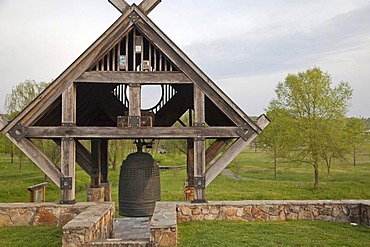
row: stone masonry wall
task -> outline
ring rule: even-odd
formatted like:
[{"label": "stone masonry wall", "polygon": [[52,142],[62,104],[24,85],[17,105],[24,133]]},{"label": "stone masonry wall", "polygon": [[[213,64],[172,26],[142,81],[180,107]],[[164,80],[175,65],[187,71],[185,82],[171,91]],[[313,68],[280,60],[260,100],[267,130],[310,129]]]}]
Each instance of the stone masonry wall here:
[{"label": "stone masonry wall", "polygon": [[62,241],[64,247],[86,246],[90,246],[90,242],[94,240],[101,239],[106,239],[110,238],[112,233],[115,210],[114,203],[102,203],[96,204],[94,203],[89,207],[78,215],[72,220],[67,223],[63,228],[63,236]]},{"label": "stone masonry wall", "polygon": [[364,203],[362,204],[361,205],[361,209],[362,213],[361,218],[361,224],[365,225],[370,226],[370,203]]},{"label": "stone masonry wall", "polygon": [[151,219],[150,226],[150,241],[152,244],[152,246],[177,246],[177,228],[176,207],[176,203],[164,202],[156,202],[156,204],[153,215]]},{"label": "stone masonry wall", "polygon": [[90,205],[83,203],[78,203],[74,205],[61,205],[54,203],[0,203],[0,226],[24,226],[28,225],[33,226],[63,226],[78,215],[85,209]]},{"label": "stone masonry wall", "polygon": [[0,227],[5,226],[48,226],[63,227],[63,237],[62,235],[63,246],[89,246],[92,240],[101,239],[106,239],[110,237],[113,229],[113,223],[115,210],[114,203],[92,203],[84,202],[71,205],[62,205],[54,203],[0,203]]},{"label": "stone masonry wall", "polygon": [[245,201],[229,202],[212,202],[203,204],[177,203],[177,218],[178,222],[186,222],[195,220],[199,221],[206,220],[228,220],[251,221],[295,220],[316,220],[336,222],[351,222],[369,225],[370,212],[370,201],[347,200],[343,201],[320,200],[318,201]]}]

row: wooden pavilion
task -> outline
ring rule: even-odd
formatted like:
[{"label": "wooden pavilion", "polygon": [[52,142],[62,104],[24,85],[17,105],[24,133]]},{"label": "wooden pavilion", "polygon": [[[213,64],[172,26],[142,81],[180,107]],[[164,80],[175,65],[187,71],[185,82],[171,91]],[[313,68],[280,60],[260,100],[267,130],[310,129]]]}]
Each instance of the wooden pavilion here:
[{"label": "wooden pavilion", "polygon": [[[203,72],[148,18],[148,14],[162,1],[158,0],[143,0],[138,6],[134,4],[130,5],[123,0],[109,0],[122,14],[101,36],[46,89],[14,119],[9,122],[2,116],[0,122],[1,131],[40,168],[61,190],[61,203],[70,204],[75,202],[75,164],[77,163],[91,178],[90,195],[105,194],[105,200],[110,200],[110,190],[108,178],[108,141],[114,139],[188,139],[187,160],[187,183],[194,191],[194,202],[202,202],[206,200],[205,189],[226,166],[256,137],[269,122],[263,114],[255,123]],[[59,168],[39,149],[33,144],[32,139],[53,139],[61,148],[61,164]],[[160,85],[162,94],[159,103],[149,109],[143,109],[141,105],[142,85]],[[81,144],[81,140],[91,140],[91,152]],[[189,114],[189,122],[185,123],[179,119],[185,114]],[[215,141],[206,149],[205,139],[211,139]],[[180,122],[183,127],[174,127],[175,122]],[[92,196],[90,200],[101,200],[96,197]]]}]

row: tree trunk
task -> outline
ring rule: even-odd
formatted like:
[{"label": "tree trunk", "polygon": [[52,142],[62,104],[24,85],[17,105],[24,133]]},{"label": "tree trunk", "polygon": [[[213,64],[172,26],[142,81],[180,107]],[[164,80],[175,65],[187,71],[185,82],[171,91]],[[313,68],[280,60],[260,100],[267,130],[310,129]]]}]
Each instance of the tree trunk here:
[{"label": "tree trunk", "polygon": [[353,163],[355,167],[356,165],[356,146],[354,146],[353,149]]},{"label": "tree trunk", "polygon": [[313,167],[314,165],[314,172],[315,178],[314,187],[315,189],[319,189],[319,175],[318,164],[314,164]]},{"label": "tree trunk", "polygon": [[276,138],[277,140],[276,134],[277,136],[276,131],[275,129],[274,134],[273,146],[274,154],[274,177],[276,180],[277,176],[277,150],[276,145],[277,141]]},{"label": "tree trunk", "polygon": [[274,148],[274,177],[276,180],[277,176],[277,157],[276,148]]},{"label": "tree trunk", "polygon": [[112,165],[113,170],[116,170],[117,164],[117,152],[115,152],[113,156],[113,160]]},{"label": "tree trunk", "polygon": [[24,155],[20,154],[19,159],[19,171],[22,171],[22,160],[23,156]]},{"label": "tree trunk", "polygon": [[331,163],[332,163],[331,158],[329,158],[326,160],[327,170],[327,174],[330,175]]},{"label": "tree trunk", "polygon": [[13,144],[11,144],[10,152],[11,154],[11,163],[14,163],[14,151]]}]

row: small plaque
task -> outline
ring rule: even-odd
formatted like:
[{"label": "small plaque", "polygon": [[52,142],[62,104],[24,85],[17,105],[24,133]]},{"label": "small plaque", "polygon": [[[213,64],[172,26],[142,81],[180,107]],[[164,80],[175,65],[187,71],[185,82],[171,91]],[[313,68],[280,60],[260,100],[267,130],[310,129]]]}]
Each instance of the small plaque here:
[{"label": "small plaque", "polygon": [[119,62],[119,69],[122,70],[126,70],[126,55],[120,55]]}]

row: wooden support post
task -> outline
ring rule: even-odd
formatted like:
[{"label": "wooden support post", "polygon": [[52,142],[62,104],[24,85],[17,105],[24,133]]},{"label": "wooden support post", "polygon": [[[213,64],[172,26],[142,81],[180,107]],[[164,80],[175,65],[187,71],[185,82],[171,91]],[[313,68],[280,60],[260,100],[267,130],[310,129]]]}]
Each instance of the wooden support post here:
[{"label": "wooden support post", "polygon": [[[205,139],[201,137],[196,137],[198,138],[194,138],[194,202],[206,202],[205,197],[205,166],[206,162],[205,149]],[[205,127],[205,97],[203,92],[196,86],[194,86],[194,126]]]},{"label": "wooden support post", "polygon": [[92,139],[91,142],[92,164],[93,169],[93,173],[91,177],[91,181],[90,188],[87,189],[87,201],[90,202],[104,202],[105,198],[105,186],[101,185],[102,173],[101,165],[102,161],[102,140],[100,139]]},{"label": "wooden support post", "polygon": [[130,84],[129,91],[129,126],[132,127],[140,127],[141,111],[141,88],[140,84]]},{"label": "wooden support post", "polygon": [[[193,201],[194,199],[194,143],[193,139],[187,139],[187,179],[185,189],[184,187],[185,199],[187,201]],[[188,110],[189,117],[189,121],[188,126],[191,127],[193,126],[193,119],[192,110],[190,107]]]},{"label": "wooden support post", "polygon": [[194,144],[193,139],[188,139],[187,142],[187,179],[186,184],[184,189],[185,195],[185,200],[188,201],[193,201],[194,199]]},{"label": "wooden support post", "polygon": [[106,139],[102,139],[100,149],[101,147],[101,187],[105,188],[104,189],[104,201],[106,202],[110,202],[112,201],[111,190],[111,183],[110,183],[108,174],[109,174],[108,154],[108,140]]},{"label": "wooden support post", "polygon": [[101,179],[101,183],[108,183],[109,179],[108,178],[108,141],[107,139],[102,139],[101,142],[101,170],[102,174]]},{"label": "wooden support post", "polygon": [[[61,204],[71,204],[75,203],[75,171],[76,149],[76,144],[74,138],[61,138],[61,173],[65,176],[61,178]],[[76,94],[75,85],[72,83],[62,95],[62,125],[70,127],[75,126],[76,120]]]},{"label": "wooden support post", "polygon": [[93,188],[99,188],[101,183],[101,142],[102,144],[101,139],[92,139],[91,142],[92,162],[93,171],[93,175],[91,177],[91,183],[90,187]]}]

